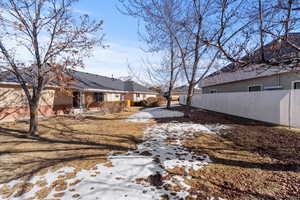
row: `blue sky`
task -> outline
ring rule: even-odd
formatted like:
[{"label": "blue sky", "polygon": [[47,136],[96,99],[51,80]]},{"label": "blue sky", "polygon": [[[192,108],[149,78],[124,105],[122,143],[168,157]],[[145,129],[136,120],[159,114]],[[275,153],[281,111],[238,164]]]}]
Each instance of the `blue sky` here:
[{"label": "blue sky", "polygon": [[124,15],[118,11],[117,7],[119,4],[118,0],[80,0],[74,7],[77,12],[89,14],[92,18],[105,20],[104,22],[105,44],[111,46],[107,49],[95,48],[95,49],[92,57],[85,60],[86,69],[85,67],[84,71],[109,76],[119,77],[128,75],[128,67],[127,69],[128,62],[133,68],[138,68],[142,64],[141,59],[146,57],[149,59],[158,60],[158,58],[151,58],[152,55],[147,55],[141,48],[145,45],[139,38],[137,20],[129,16]]}]

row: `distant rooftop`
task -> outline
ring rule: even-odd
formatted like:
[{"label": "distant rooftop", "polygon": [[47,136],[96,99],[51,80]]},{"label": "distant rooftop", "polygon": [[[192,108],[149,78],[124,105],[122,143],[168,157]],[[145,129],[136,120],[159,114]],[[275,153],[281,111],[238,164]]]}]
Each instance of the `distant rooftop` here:
[{"label": "distant rooftop", "polygon": [[[264,66],[266,65],[258,64],[250,64],[246,66],[242,66],[235,63],[231,63],[217,71],[207,76],[204,80],[200,82],[199,86],[202,87],[232,82],[270,75],[287,72],[287,70],[279,68],[275,66],[269,67],[267,71]],[[265,59],[270,61],[273,59],[280,58],[285,55],[288,55],[294,53],[299,53],[292,47],[285,42],[278,44],[278,40],[273,40],[273,41],[264,46]],[[295,44],[300,45],[300,33],[290,33],[289,36],[289,40]],[[258,49],[252,54],[251,59],[254,63],[259,61],[259,56],[262,49]],[[246,61],[250,59],[249,56],[246,56],[241,59]]]},{"label": "distant rooftop", "polygon": [[[73,84],[69,87],[75,88],[80,90],[89,89],[102,90],[106,91],[108,90],[112,91],[131,92],[156,93],[147,88],[133,81],[123,81],[115,78],[111,78],[95,74],[77,71],[75,70],[69,70],[69,71],[65,73],[72,78],[72,82]],[[18,83],[18,81],[16,77],[13,73],[6,72],[2,72],[1,74],[0,72],[0,82],[13,83]],[[32,79],[29,76],[25,75],[27,73],[24,72],[23,77],[25,77],[25,80],[30,84]],[[52,85],[56,85],[55,81],[54,80],[51,84]]]}]

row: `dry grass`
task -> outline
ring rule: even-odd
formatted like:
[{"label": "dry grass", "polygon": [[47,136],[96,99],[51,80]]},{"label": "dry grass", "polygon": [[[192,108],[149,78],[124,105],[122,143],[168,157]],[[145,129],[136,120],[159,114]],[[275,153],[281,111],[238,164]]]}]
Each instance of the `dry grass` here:
[{"label": "dry grass", "polygon": [[[221,131],[219,135],[203,134],[196,138],[185,143],[191,150],[200,154],[208,154],[213,161],[203,170],[189,172],[193,179],[185,181],[193,187],[191,193],[197,195],[199,200],[214,196],[235,200],[286,199],[293,200],[300,199],[300,129],[290,129],[215,113],[196,110],[185,107],[175,107],[176,110],[184,111],[190,118],[174,119],[180,121],[191,121],[203,124],[224,124],[232,128]],[[1,125],[0,134],[0,184],[16,179],[23,179],[24,183],[11,188],[4,187],[0,189],[0,193],[8,196],[15,192],[20,195],[34,186],[25,182],[33,176],[43,174],[49,169],[58,169],[64,166],[72,166],[78,170],[85,169],[93,169],[97,163],[104,163],[108,165],[105,154],[109,152],[121,152],[136,148],[136,144],[140,142],[144,128],[151,124],[135,123],[127,123],[124,119],[129,115],[137,111],[138,107],[130,112],[101,116],[87,117],[83,119],[57,118],[41,122],[39,137],[26,138],[22,132],[28,128],[26,123],[13,123]],[[37,199],[44,199],[50,191],[55,190],[57,199],[64,194],[60,191],[66,188],[65,180],[76,177],[76,171],[58,178],[50,187],[45,187],[37,193]],[[157,123],[170,122],[174,118],[157,120]],[[184,174],[182,169],[174,169],[171,173]],[[40,181],[38,185],[45,186],[46,182]],[[77,185],[81,180],[77,180],[72,184]],[[76,194],[74,198],[80,198]],[[175,190],[177,188],[169,188]]]},{"label": "dry grass", "polygon": [[[274,126],[258,122],[205,111],[194,110],[188,119],[181,119],[184,121],[192,121],[204,124],[212,124],[221,123],[231,127],[230,129],[222,130],[219,135],[204,134],[191,141],[187,141],[186,145],[194,151],[200,154],[204,153],[209,155],[213,162],[206,168],[197,172],[192,172],[193,179],[190,183],[193,187],[193,193],[198,195],[200,199],[205,199],[212,196],[222,197],[228,199],[238,200],[267,199],[286,199],[293,200],[300,199],[300,134],[299,129],[290,129],[283,127]],[[181,107],[175,108],[190,114],[192,109]]]},{"label": "dry grass", "polygon": [[[134,123],[123,120],[140,108],[132,108],[130,112],[126,112],[106,115],[97,115],[78,119],[63,117],[59,117],[40,122],[40,128],[38,136],[30,138],[26,137],[23,131],[27,131],[28,123],[15,123],[1,124],[0,131],[0,183],[5,183],[15,179],[30,180],[33,176],[45,174],[49,169],[56,170],[65,166],[75,167],[77,172],[83,169],[92,169],[98,163],[107,163],[105,155],[109,152],[122,152],[137,148],[136,144],[140,142],[143,133],[143,129],[149,124]],[[60,191],[65,187],[64,180],[74,178],[75,174],[67,174],[66,178],[61,176],[56,185],[52,185],[51,188],[45,188],[37,194],[40,200],[53,189]],[[19,191],[20,195],[30,189],[33,185],[20,185],[11,189],[5,188],[0,188],[0,193],[5,194],[8,196],[15,191]]]}]

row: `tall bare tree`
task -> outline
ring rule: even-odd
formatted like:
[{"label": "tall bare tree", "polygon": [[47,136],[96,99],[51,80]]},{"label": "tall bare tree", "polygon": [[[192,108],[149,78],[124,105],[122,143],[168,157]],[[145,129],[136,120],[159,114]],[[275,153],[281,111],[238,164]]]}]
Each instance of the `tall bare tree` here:
[{"label": "tall bare tree", "polygon": [[[125,6],[126,10],[128,14],[141,19],[145,25],[146,32],[152,31],[153,33],[150,38],[152,42],[165,37],[175,44],[175,48],[178,52],[181,67],[189,85],[187,96],[187,103],[191,105],[191,100],[195,86],[200,82],[215,64],[220,52],[214,48],[211,48],[205,40],[211,40],[215,39],[216,35],[213,30],[210,21],[216,10],[214,7],[216,3],[212,0],[195,0],[191,1],[171,0],[153,0],[149,1],[143,0],[121,0]],[[160,44],[164,40],[159,40]]]},{"label": "tall bare tree", "polygon": [[216,7],[215,1],[211,0],[204,1],[202,0],[195,0],[183,3],[182,8],[183,14],[181,18],[177,18],[176,25],[180,26],[180,31],[172,33],[180,52],[180,56],[185,77],[189,85],[187,93],[187,105],[191,105],[194,89],[213,67],[217,67],[216,62],[219,57],[219,50],[216,50],[209,45],[206,41],[211,41],[216,39],[216,33],[214,29],[212,29],[211,23],[212,17],[216,14],[215,5]]},{"label": "tall bare tree", "polygon": [[153,52],[157,52],[165,55],[160,66],[153,67],[153,66],[147,68],[148,73],[151,80],[163,82],[167,81],[167,90],[166,94],[167,102],[167,107],[170,108],[172,99],[172,92],[180,71],[180,65],[178,61],[178,49],[173,33],[179,30],[174,26],[175,18],[179,15],[180,7],[177,7],[180,5],[178,0],[155,0],[151,1],[139,0],[119,0],[122,4],[121,12],[126,14],[137,18],[141,20],[144,25],[143,32],[139,32],[141,37],[148,45],[148,51]]},{"label": "tall bare tree", "polygon": [[[0,3],[0,56],[1,68],[14,74],[18,82],[26,95],[30,112],[30,123],[29,134],[33,135],[37,133],[38,129],[37,113],[42,91],[44,90],[45,86],[58,77],[62,77],[65,71],[69,68],[74,68],[79,66],[83,66],[83,57],[90,55],[92,48],[96,45],[101,45],[103,35],[101,32],[103,22],[93,20],[87,15],[82,16],[75,12],[73,5],[78,0],[1,0]],[[28,56],[24,60],[24,55]],[[21,48],[22,53],[18,52]]]}]

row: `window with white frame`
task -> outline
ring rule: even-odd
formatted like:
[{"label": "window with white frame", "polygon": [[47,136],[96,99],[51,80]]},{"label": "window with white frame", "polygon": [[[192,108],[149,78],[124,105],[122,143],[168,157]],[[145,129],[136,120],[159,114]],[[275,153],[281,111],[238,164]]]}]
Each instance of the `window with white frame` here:
[{"label": "window with white frame", "polygon": [[217,90],[213,89],[215,90],[210,90],[210,93],[217,93]]},{"label": "window with white frame", "polygon": [[260,85],[256,85],[252,86],[249,86],[248,89],[249,92],[253,92],[262,91],[262,86]]}]

